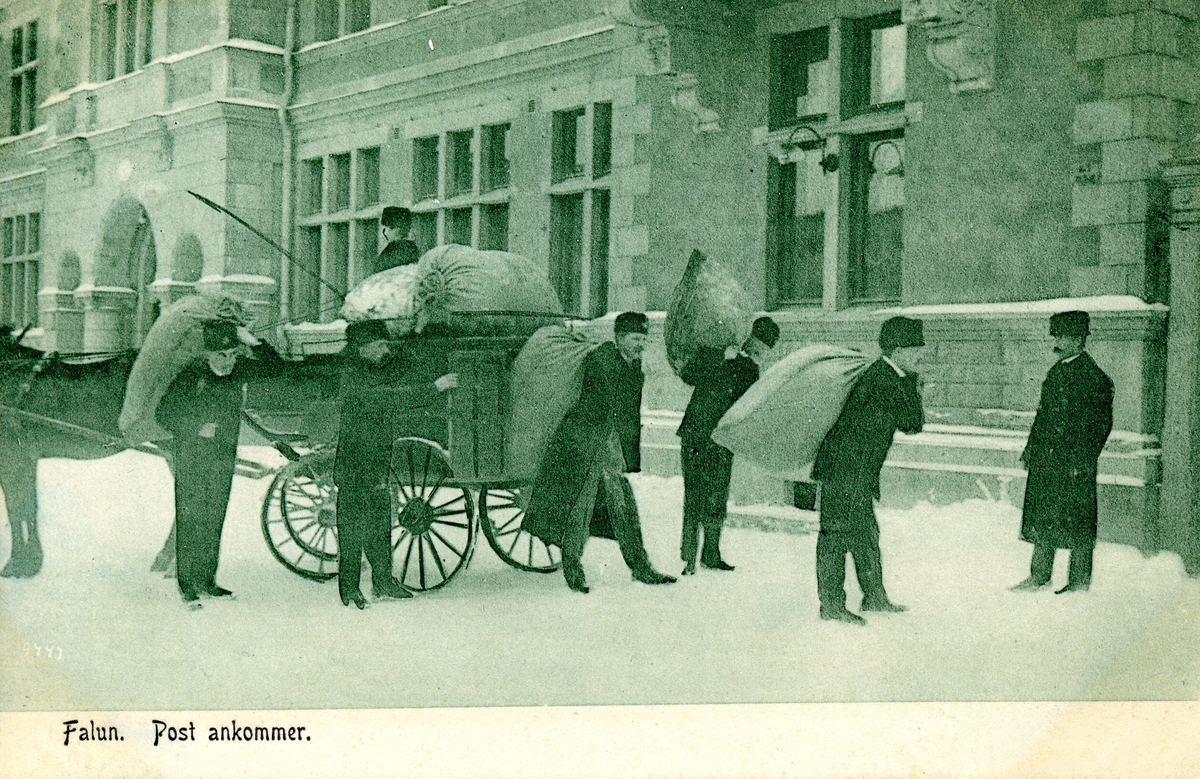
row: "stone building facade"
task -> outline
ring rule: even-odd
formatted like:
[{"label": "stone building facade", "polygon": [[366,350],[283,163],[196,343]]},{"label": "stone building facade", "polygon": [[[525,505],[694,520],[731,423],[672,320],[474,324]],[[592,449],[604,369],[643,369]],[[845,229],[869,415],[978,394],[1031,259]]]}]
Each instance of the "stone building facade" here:
[{"label": "stone building facade", "polygon": [[[1050,312],[1076,306],[1093,311],[1092,352],[1117,383],[1116,428],[1101,462],[1102,534],[1146,549],[1173,548],[1198,567],[1194,501],[1182,510],[1184,488],[1165,484],[1162,441],[1176,414],[1185,428],[1178,451],[1196,449],[1196,416],[1173,397],[1168,370],[1194,371],[1195,320],[1173,314],[1183,249],[1170,188],[1197,128],[1197,0],[390,0],[12,0],[0,3],[0,31],[10,67],[0,110],[0,206],[4,242],[0,318],[32,327],[28,339],[61,353],[135,348],[160,307],[196,289],[230,292],[248,301],[263,328],[295,355],[339,347],[338,294],[366,274],[379,247],[378,219],[384,204],[408,205],[417,213],[413,236],[422,249],[452,241],[542,258],[566,308],[583,318],[626,309],[662,311],[693,247],[729,264],[760,307],[781,321],[785,347],[818,341],[871,348],[882,317],[903,310],[927,322],[929,430],[898,442],[887,467],[888,495],[905,500],[1019,495],[1024,475],[1016,463],[1050,359],[1045,324]],[[647,464],[658,473],[678,470],[674,426],[688,394],[665,366],[659,341],[649,360]],[[792,486],[742,467],[735,498],[744,502],[790,501]],[[189,190],[227,206],[296,256],[295,265],[239,224],[203,206]]]}]

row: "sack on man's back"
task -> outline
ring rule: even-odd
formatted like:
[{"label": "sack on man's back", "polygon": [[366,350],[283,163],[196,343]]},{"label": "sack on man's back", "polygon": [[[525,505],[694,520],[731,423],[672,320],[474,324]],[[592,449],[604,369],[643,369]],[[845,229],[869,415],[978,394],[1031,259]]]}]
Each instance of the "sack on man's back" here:
[{"label": "sack on man's back", "polygon": [[664,336],[669,364],[677,375],[701,347],[724,349],[730,346],[740,346],[750,334],[751,320],[751,308],[748,296],[731,272],[722,264],[706,257],[700,251],[693,251],[684,274],[675,289],[667,311],[664,327]]}]

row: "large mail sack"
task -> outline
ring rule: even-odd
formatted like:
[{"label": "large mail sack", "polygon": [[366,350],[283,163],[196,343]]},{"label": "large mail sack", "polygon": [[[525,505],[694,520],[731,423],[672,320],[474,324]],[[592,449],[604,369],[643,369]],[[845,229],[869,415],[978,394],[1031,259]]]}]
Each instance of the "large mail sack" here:
[{"label": "large mail sack", "polygon": [[739,346],[749,337],[751,325],[751,304],[748,296],[731,272],[723,265],[694,250],[691,255],[684,273],[674,292],[667,311],[664,327],[664,336],[669,364],[677,375],[700,347],[723,349],[730,346]]},{"label": "large mail sack", "polygon": [[131,443],[169,439],[171,435],[156,423],[155,416],[158,404],[171,383],[188,363],[203,356],[203,322],[224,319],[243,326],[249,322],[241,303],[232,297],[197,294],[187,296],[167,307],[153,324],[136,358],[128,380],[122,409],[118,422],[121,431]]},{"label": "large mail sack", "polygon": [[829,345],[811,345],[794,351],[767,369],[760,378],[724,415],[712,435],[712,440],[749,461],[787,480],[806,480],[821,443],[838,418],[854,385],[872,361],[860,352]]},{"label": "large mail sack", "polygon": [[[419,278],[416,299],[416,332],[421,333],[432,323],[453,329],[469,324],[481,334],[515,334],[505,329],[510,325],[517,328],[530,319],[526,314],[560,316],[563,310],[545,265],[520,255],[497,251],[482,251],[456,244],[437,246],[423,255],[417,265]],[[540,320],[537,325],[523,334],[528,335],[546,323]]]},{"label": "large mail sack", "polygon": [[412,331],[415,325],[416,315],[415,311],[419,274],[417,264],[412,264],[391,268],[372,275],[363,280],[347,294],[340,314],[348,323],[372,319],[385,320],[393,337],[400,337]]},{"label": "large mail sack", "polygon": [[532,335],[514,360],[511,375],[511,403],[506,432],[506,469],[512,478],[532,479],[553,434],[580,395],[584,360],[599,342],[561,325],[542,327]]}]

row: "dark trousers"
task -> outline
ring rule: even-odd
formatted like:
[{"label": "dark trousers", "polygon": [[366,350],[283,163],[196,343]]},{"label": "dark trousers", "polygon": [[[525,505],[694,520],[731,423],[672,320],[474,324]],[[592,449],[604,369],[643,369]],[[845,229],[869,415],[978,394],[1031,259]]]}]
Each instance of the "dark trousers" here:
[{"label": "dark trousers", "polygon": [[562,546],[564,575],[582,574],[582,554],[588,538],[592,536],[611,538],[617,541],[624,561],[632,571],[645,570],[651,567],[645,547],[636,503],[628,480],[621,474],[606,472],[588,481],[597,484],[593,500],[580,500],[573,513],[586,512],[581,518],[573,517],[564,535]]},{"label": "dark trousers", "polygon": [[704,534],[702,560],[706,565],[721,562],[720,537],[726,517],[731,478],[733,453],[709,439],[696,444],[684,442],[681,448],[681,462],[684,485],[684,504],[681,546],[681,559],[688,565],[695,564],[701,528]]},{"label": "dark trousers", "polygon": [[[1089,546],[1070,549],[1068,581],[1069,585],[1086,586],[1090,585],[1092,576],[1094,549]],[[1030,577],[1040,584],[1045,584],[1051,580],[1056,551],[1055,545],[1035,544],[1031,560]]]},{"label": "dark trousers", "polygon": [[371,567],[371,580],[376,587],[385,586],[392,579],[391,511],[391,499],[388,491],[366,486],[347,485],[339,487],[337,515],[339,562],[339,593],[347,596],[360,591],[361,563],[364,552]]},{"label": "dark trousers", "polygon": [[178,587],[184,594],[194,594],[213,584],[218,566],[221,537],[231,489],[237,450],[209,444],[203,440],[195,443],[176,444],[174,462],[174,487],[176,511],[176,526],[175,543]]},{"label": "dark trousers", "polygon": [[871,495],[830,485],[821,485],[821,526],[816,547],[816,567],[818,594],[822,608],[840,609],[845,607],[845,560],[848,552],[853,558],[855,571],[865,601],[886,601],[888,597],[883,584],[878,524],[874,513]]}]

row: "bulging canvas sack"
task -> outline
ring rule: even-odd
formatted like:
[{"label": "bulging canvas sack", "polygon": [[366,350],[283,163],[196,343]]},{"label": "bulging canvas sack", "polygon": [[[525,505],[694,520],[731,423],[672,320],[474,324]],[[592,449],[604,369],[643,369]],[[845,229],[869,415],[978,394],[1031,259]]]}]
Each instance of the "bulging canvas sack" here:
[{"label": "bulging canvas sack", "polygon": [[372,319],[385,320],[392,337],[400,337],[414,330],[416,316],[415,312],[419,273],[416,263],[387,269],[366,278],[347,294],[341,312],[347,323]]},{"label": "bulging canvas sack", "polygon": [[693,250],[684,273],[674,292],[668,308],[664,326],[664,335],[668,359],[673,370],[678,374],[700,347],[723,349],[730,346],[739,346],[749,337],[751,325],[751,305],[747,295],[731,272],[721,264],[708,258],[697,250]]},{"label": "bulging canvas sack", "polygon": [[860,352],[829,345],[812,345],[794,351],[767,369],[760,378],[724,415],[712,435],[712,440],[751,462],[786,479],[806,480],[817,452],[824,438],[837,420],[854,385],[872,361]]}]

